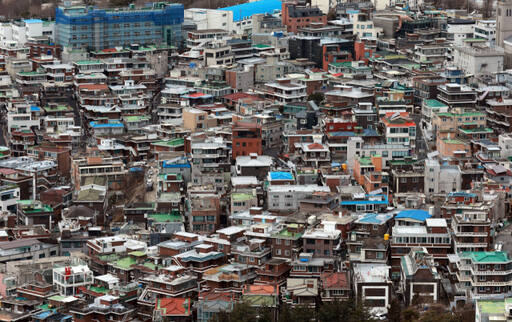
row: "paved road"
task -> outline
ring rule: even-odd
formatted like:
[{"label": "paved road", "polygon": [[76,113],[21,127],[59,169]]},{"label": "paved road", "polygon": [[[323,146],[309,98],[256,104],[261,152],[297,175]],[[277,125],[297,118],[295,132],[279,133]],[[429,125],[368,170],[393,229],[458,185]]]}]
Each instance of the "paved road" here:
[{"label": "paved road", "polygon": [[[502,251],[504,251],[510,254],[512,250],[512,224],[508,224],[505,228],[496,235],[494,242],[495,244],[500,243],[504,244],[503,245]],[[494,245],[491,246],[494,247]]]},{"label": "paved road", "polygon": [[6,114],[0,111],[0,146],[7,146],[7,138],[6,140],[7,134],[7,119]]},{"label": "paved road", "polygon": [[146,191],[144,198],[145,203],[146,202],[153,202],[156,200],[157,194],[157,186],[158,182],[157,181],[158,171],[158,167],[156,166],[156,162],[149,162],[148,165],[147,170],[152,169],[153,173],[151,176],[148,176],[146,171],[146,175],[144,181],[145,186],[148,178],[152,178],[151,179],[153,183],[153,189],[150,191]]}]

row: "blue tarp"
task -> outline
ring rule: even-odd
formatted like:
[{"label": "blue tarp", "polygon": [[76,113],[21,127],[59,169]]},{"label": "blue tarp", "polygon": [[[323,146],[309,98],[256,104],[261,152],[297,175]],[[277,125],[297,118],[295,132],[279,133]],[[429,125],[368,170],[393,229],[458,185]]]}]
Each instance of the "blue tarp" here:
[{"label": "blue tarp", "polygon": [[413,209],[409,209],[411,210],[406,210],[400,211],[396,217],[394,218],[408,218],[420,221],[424,221],[432,216],[427,211],[423,210]]},{"label": "blue tarp", "polygon": [[274,180],[293,180],[293,176],[291,173],[287,172],[275,171],[277,172],[271,172],[270,175],[271,179]]},{"label": "blue tarp", "polygon": [[223,8],[218,9],[220,10],[229,11],[233,11],[233,22],[241,21],[245,18],[249,18],[255,14],[261,14],[272,13],[277,10],[281,10],[282,6],[282,2],[278,0],[261,0],[259,1],[250,2]]},{"label": "blue tarp", "polygon": [[168,163],[167,161],[163,161],[162,166],[164,168],[190,168],[190,164],[186,163]]}]

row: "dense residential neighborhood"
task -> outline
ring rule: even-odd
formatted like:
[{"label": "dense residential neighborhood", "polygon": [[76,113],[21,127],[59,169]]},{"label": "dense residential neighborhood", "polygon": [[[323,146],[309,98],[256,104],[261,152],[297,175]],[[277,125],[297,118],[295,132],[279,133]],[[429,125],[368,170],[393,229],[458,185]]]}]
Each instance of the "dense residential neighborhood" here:
[{"label": "dense residential neighborhood", "polygon": [[230,6],[209,4],[209,8],[196,8],[180,3],[99,2],[76,0],[57,2],[51,18],[24,13],[18,18],[0,16],[0,321],[42,322],[209,321],[344,321],[458,321],[501,322],[512,320],[512,0],[451,2],[420,0],[331,1],[327,0],[255,0]]}]

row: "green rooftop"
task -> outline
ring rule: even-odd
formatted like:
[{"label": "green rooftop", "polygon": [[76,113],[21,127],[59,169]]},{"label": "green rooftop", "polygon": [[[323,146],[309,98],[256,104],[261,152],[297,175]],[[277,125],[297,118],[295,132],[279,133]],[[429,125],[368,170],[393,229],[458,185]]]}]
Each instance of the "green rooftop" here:
[{"label": "green rooftop", "polygon": [[447,105],[435,99],[428,99],[424,101],[426,106],[427,106],[431,108],[435,108],[448,107]]},{"label": "green rooftop", "polygon": [[493,133],[493,130],[489,128],[473,128],[469,129],[459,128],[459,130],[463,133],[467,134],[476,133]]},{"label": "green rooftop", "polygon": [[48,112],[57,112],[68,111],[72,111],[72,109],[70,106],[64,105],[60,105],[56,106],[48,106],[44,107],[44,111],[45,110]]},{"label": "green rooftop", "polygon": [[443,139],[442,141],[448,144],[466,144],[462,141],[457,139]]},{"label": "green rooftop", "polygon": [[163,146],[176,147],[184,145],[184,139],[182,138],[176,138],[178,139],[158,141],[151,144],[154,144],[152,145]]},{"label": "green rooftop", "polygon": [[160,213],[158,214],[149,214],[147,215],[148,219],[152,219],[154,221],[158,223],[169,222],[183,222],[183,219],[179,212],[173,212],[175,213],[167,214]]},{"label": "green rooftop", "polygon": [[276,304],[276,298],[275,296],[265,295],[243,295],[242,300],[252,306],[265,307],[274,307]]},{"label": "green rooftop", "polygon": [[481,314],[490,314],[492,315],[505,314],[505,302],[502,300],[478,300],[477,303],[479,310]]},{"label": "green rooftop", "polygon": [[473,262],[482,263],[506,263],[510,261],[507,253],[499,251],[494,251],[486,252],[480,251],[476,251],[472,252],[463,252],[460,257],[466,258],[470,258]]},{"label": "green rooftop", "polygon": [[152,270],[156,270],[158,267],[158,266],[151,262],[145,262],[143,265],[143,266]]},{"label": "green rooftop", "polygon": [[34,76],[41,75],[45,75],[47,74],[43,72],[33,71],[30,71],[26,72],[18,72],[19,75],[24,76]]},{"label": "green rooftop", "polygon": [[118,260],[119,256],[118,254],[108,254],[106,255],[100,255],[99,254],[98,259],[104,262],[110,262]]},{"label": "green rooftop", "polygon": [[252,46],[258,49],[262,49],[271,48],[272,46],[264,44],[256,44]]},{"label": "green rooftop", "polygon": [[59,302],[65,299],[67,297],[65,296],[55,295],[49,298],[48,299],[50,300]]},{"label": "green rooftop", "polygon": [[93,202],[100,201],[104,200],[104,191],[95,189],[87,189],[83,190],[80,190],[77,197],[76,201],[89,201]]},{"label": "green rooftop", "polygon": [[253,197],[252,193],[234,193],[231,195],[232,201],[238,202],[243,201],[247,201],[253,199],[254,195]]},{"label": "green rooftop", "polygon": [[[285,228],[275,235],[273,236],[286,239],[293,239],[295,240],[300,238],[303,234],[302,232],[298,233],[299,232],[292,232],[288,230],[288,228]],[[289,228],[293,228],[294,227],[289,227]]]},{"label": "green rooftop", "polygon": [[100,60],[82,60],[75,62],[75,64],[80,65],[96,64],[100,64],[104,63]]},{"label": "green rooftop", "polygon": [[467,38],[463,40],[465,41],[463,42],[484,42],[487,40],[483,38]]},{"label": "green rooftop", "polygon": [[97,293],[101,293],[105,294],[108,293],[108,289],[104,287],[92,286],[90,286],[89,289],[90,290]]},{"label": "green rooftop", "polygon": [[144,256],[147,254],[143,251],[133,251],[127,254],[133,256],[138,257]]},{"label": "green rooftop", "polygon": [[136,260],[132,257],[124,257],[124,258],[117,260],[114,264],[115,267],[125,270],[129,270],[132,265],[136,264]]},{"label": "green rooftop", "polygon": [[[21,207],[24,213],[29,214],[36,213],[49,212],[53,212],[53,208],[51,206],[44,204],[37,204],[32,200],[19,200],[17,203],[23,207]],[[36,207],[30,207],[32,206],[38,206]]]},{"label": "green rooftop", "polygon": [[131,115],[133,116],[129,116],[123,117],[126,122],[136,122],[143,121],[147,121],[151,118],[149,116],[141,115]]},{"label": "green rooftop", "polygon": [[371,157],[360,157],[359,160],[360,165],[366,166],[370,166],[373,165]]}]

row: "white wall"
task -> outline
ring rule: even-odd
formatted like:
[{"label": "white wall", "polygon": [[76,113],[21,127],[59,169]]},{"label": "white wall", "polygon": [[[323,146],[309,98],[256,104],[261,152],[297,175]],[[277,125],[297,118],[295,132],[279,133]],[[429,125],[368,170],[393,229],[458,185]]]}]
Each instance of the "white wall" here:
[{"label": "white wall", "polygon": [[474,30],[475,24],[448,24],[447,27],[447,33],[452,34],[453,34],[453,44],[459,46],[463,45],[463,43],[466,38],[471,38],[466,36],[468,35],[466,34],[473,34]]},{"label": "white wall", "polygon": [[215,29],[221,29],[229,31],[233,30],[233,12],[220,10],[208,9],[192,8],[184,10],[184,15],[185,19],[192,22],[196,24],[198,30]]}]

